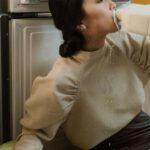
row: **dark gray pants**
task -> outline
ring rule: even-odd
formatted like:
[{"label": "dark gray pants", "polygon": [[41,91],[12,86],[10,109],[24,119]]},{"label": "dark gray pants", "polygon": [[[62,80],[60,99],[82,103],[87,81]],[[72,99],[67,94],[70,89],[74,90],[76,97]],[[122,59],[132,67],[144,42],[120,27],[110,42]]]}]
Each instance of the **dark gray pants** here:
[{"label": "dark gray pants", "polygon": [[117,133],[104,141],[96,146],[90,150],[150,150],[150,116],[144,112],[142,110],[127,126]]}]

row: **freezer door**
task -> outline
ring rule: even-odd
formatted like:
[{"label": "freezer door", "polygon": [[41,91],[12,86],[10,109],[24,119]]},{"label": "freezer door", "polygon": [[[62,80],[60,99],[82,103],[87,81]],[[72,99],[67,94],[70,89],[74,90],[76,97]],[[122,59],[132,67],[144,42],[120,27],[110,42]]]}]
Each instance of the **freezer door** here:
[{"label": "freezer door", "polygon": [[59,47],[62,42],[62,39],[61,32],[56,29],[53,24],[53,21],[49,19],[21,19],[15,20],[15,19],[10,22],[10,32],[11,36],[10,40],[11,52],[11,75],[12,75],[11,79],[12,89],[11,87],[12,99],[12,117],[13,137],[14,139],[19,132],[20,132],[20,128],[19,121],[22,116],[24,111],[23,107],[25,100],[29,97],[33,80],[37,76],[42,76],[47,75],[47,74],[51,69],[53,64],[59,55]]},{"label": "freezer door", "polygon": [[48,4],[48,0],[8,0],[8,11],[11,12],[49,12]]}]

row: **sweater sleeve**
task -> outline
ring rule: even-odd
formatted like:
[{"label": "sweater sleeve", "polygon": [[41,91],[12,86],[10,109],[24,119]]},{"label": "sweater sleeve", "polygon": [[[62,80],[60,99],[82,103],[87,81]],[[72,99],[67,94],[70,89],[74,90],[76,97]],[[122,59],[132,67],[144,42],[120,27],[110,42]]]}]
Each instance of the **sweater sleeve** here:
[{"label": "sweater sleeve", "polygon": [[141,34],[142,35],[150,35],[150,5],[146,5],[131,3],[132,4],[123,5],[116,10],[117,17],[121,20],[122,23],[121,23],[128,31]]},{"label": "sweater sleeve", "polygon": [[135,33],[129,32],[124,29],[122,29],[122,30],[113,34],[110,34],[110,36],[108,36],[108,39],[111,44],[113,44],[127,56],[136,66],[142,70],[142,72],[148,74],[149,77],[150,75],[150,36],[145,36]]},{"label": "sweater sleeve", "polygon": [[[38,77],[34,80],[32,88],[31,96],[29,97],[25,103],[25,113],[22,119],[21,120],[21,124],[23,127],[22,133],[19,136],[18,141],[15,148],[17,150],[24,150],[26,149],[31,150],[35,149],[35,147],[39,147],[40,148],[36,150],[40,150],[41,146],[40,142],[37,138],[44,140],[52,140],[56,134],[56,133],[61,125],[66,119],[76,99],[77,91],[77,84],[75,80],[73,78],[72,72],[66,67],[59,67],[64,65],[60,64],[62,63],[57,63],[53,68],[51,72],[45,77]],[[37,143],[37,146],[34,144],[32,143]],[[33,145],[35,145],[35,146],[33,149]],[[22,147],[21,149],[18,147]]]}]

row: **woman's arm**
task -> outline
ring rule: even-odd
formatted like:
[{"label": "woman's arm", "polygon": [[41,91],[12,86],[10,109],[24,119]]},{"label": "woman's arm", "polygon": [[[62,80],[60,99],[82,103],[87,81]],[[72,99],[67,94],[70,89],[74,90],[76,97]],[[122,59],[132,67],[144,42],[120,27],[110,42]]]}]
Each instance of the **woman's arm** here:
[{"label": "woman's arm", "polygon": [[116,48],[120,50],[124,54],[136,65],[144,72],[142,73],[146,73],[150,75],[150,36],[145,36],[138,34],[130,32],[123,28],[121,31],[114,33],[112,33],[107,36],[107,40],[108,40],[110,44],[115,45]]},{"label": "woman's arm", "polygon": [[150,36],[141,36],[141,35],[129,32],[128,31],[127,35],[129,42],[130,46],[131,44],[131,49],[128,50],[128,54],[127,54],[130,59],[140,68],[142,69],[144,73],[147,73],[150,77]]},{"label": "woman's arm", "polygon": [[127,4],[129,5],[124,5],[120,8],[118,8],[116,12],[117,16],[121,21],[123,26],[130,32],[132,32],[140,34],[145,36],[149,35],[150,37],[150,5],[133,4]]},{"label": "woman's arm", "polygon": [[58,64],[46,77],[40,77],[36,78],[34,82],[33,81],[32,93],[28,100],[26,101],[25,106],[25,113],[22,119],[21,120],[21,124],[23,127],[22,133],[19,136],[17,142],[15,146],[15,150],[41,150],[42,148],[42,142],[39,140],[51,140],[55,137],[56,133],[61,125],[66,119],[76,99],[77,90],[77,86],[76,82],[72,79],[71,72],[70,74],[68,70],[67,72],[67,68],[62,67],[58,67],[62,64]]}]

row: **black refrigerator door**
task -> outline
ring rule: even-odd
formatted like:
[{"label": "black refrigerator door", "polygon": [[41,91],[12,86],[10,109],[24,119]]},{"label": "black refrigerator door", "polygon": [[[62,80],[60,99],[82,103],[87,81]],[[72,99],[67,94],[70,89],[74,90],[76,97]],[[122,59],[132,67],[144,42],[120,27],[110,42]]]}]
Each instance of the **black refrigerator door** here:
[{"label": "black refrigerator door", "polygon": [[0,38],[1,42],[0,49],[0,65],[1,71],[0,78],[0,90],[1,100],[0,104],[2,109],[0,110],[2,111],[1,114],[0,112],[2,121],[0,121],[1,125],[1,141],[3,142],[7,141],[11,139],[11,135],[10,130],[11,132],[10,121],[10,101],[10,86],[9,77],[10,79],[9,72],[10,68],[9,67],[9,35],[8,31],[9,27],[9,20],[8,16],[4,14],[0,14]]}]

